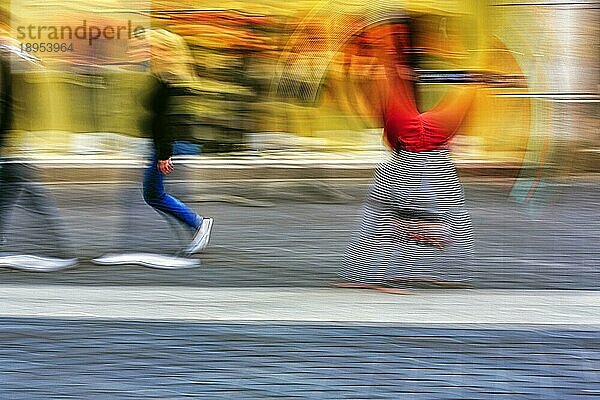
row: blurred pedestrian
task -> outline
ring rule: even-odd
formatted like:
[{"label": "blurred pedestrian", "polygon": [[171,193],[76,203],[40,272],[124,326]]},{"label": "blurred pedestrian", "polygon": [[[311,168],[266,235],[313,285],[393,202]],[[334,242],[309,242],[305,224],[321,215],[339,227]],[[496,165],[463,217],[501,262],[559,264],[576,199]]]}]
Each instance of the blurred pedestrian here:
[{"label": "blurred pedestrian", "polygon": [[78,260],[69,257],[70,253],[69,247],[65,237],[59,213],[49,193],[39,181],[37,168],[25,159],[21,157],[6,155],[5,148],[7,137],[12,127],[14,102],[12,91],[12,64],[25,68],[30,67],[34,64],[40,66],[35,58],[21,51],[16,41],[9,37],[6,12],[0,20],[0,252],[8,240],[8,231],[7,227],[10,213],[19,201],[25,209],[32,212],[41,219],[44,231],[51,235],[56,250],[66,258],[41,257],[26,255],[4,254],[0,260],[0,265],[33,271],[53,271],[74,266]]},{"label": "blurred pedestrian", "polygon": [[162,176],[171,174],[174,170],[174,165],[172,160],[174,137],[173,127],[169,122],[173,100],[177,96],[186,93],[195,76],[192,59],[186,44],[180,36],[162,29],[146,30],[146,36],[151,53],[150,62],[152,75],[155,79],[155,84],[150,96],[149,106],[151,114],[151,121],[150,128],[153,140],[153,154],[144,175],[143,184],[143,193],[146,203],[155,209],[176,219],[192,230],[194,234],[191,242],[185,251],[191,254],[203,251],[209,242],[213,224],[213,219],[203,217],[176,198],[166,193]]},{"label": "blurred pedestrian", "polygon": [[353,237],[343,258],[338,287],[367,288],[398,294],[411,293],[404,289],[415,285],[460,286],[464,283],[472,253],[473,239],[471,222],[465,206],[464,193],[448,151],[448,144],[469,109],[474,93],[474,87],[468,87],[449,92],[431,111],[419,112],[415,98],[415,71],[410,61],[411,39],[408,23],[382,26],[374,31],[369,40],[377,59],[385,70],[385,80],[376,86],[375,93],[369,93],[381,118],[384,129],[384,141],[391,151],[391,158],[378,167],[365,204],[359,230]]}]

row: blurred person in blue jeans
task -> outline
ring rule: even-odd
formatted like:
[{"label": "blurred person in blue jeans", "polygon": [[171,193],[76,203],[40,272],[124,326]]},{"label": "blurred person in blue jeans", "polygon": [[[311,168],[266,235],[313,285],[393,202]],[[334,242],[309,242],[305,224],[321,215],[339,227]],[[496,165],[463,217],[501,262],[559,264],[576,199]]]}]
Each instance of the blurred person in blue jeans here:
[{"label": "blurred person in blue jeans", "polygon": [[177,35],[162,29],[145,31],[151,54],[151,70],[156,82],[150,96],[149,107],[151,114],[150,130],[152,135],[154,148],[150,163],[145,172],[143,182],[143,194],[145,202],[156,210],[175,218],[193,231],[194,235],[192,241],[185,251],[190,254],[202,252],[208,244],[213,224],[213,219],[203,217],[176,198],[166,193],[162,176],[171,174],[175,169],[172,161],[174,141],[173,128],[169,123],[170,108],[171,100],[176,96],[187,93],[187,84],[194,81],[193,62],[187,46],[181,37]]}]

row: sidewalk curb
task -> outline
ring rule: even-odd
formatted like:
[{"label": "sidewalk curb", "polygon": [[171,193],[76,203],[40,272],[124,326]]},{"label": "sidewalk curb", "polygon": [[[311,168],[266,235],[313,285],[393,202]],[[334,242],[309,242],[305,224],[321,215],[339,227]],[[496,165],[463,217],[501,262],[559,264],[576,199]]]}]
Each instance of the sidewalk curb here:
[{"label": "sidewalk curb", "polygon": [[[141,320],[152,321],[240,322],[247,321],[313,323],[389,323],[409,325],[481,325],[565,326],[590,328],[596,331],[600,325],[600,313],[593,307],[599,297],[598,291],[472,290],[440,291],[423,291],[411,296],[396,296],[373,291],[325,288],[285,288],[233,288],[201,289],[177,287],[111,287],[24,285],[3,285],[1,299],[8,306],[0,313],[0,317],[103,319]],[[205,306],[212,302],[220,307]]]},{"label": "sidewalk curb", "polygon": [[[348,160],[315,160],[293,161],[287,160],[275,161],[234,159],[226,160],[203,159],[177,160],[176,163],[184,177],[179,177],[192,181],[228,181],[251,180],[300,180],[315,179],[319,180],[334,179],[371,179],[378,162],[368,161],[348,162]],[[135,162],[119,160],[110,161],[80,162],[54,160],[50,161],[38,161],[34,163],[40,170],[42,178],[45,182],[61,183],[78,182],[82,183],[101,182],[117,182],[138,181],[146,164],[142,162]],[[515,164],[503,163],[486,163],[456,162],[456,167],[461,178],[471,178],[512,179],[534,168]]]}]

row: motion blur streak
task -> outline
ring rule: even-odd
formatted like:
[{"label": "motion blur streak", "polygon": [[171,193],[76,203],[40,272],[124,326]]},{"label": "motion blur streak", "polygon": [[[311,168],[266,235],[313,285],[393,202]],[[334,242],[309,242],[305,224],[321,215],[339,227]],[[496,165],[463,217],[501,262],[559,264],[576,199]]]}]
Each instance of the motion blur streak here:
[{"label": "motion blur streak", "polygon": [[433,0],[258,0],[254,1],[162,0],[0,0],[0,399],[180,399],[488,399],[567,400],[600,397],[600,313],[597,305],[600,286],[600,122],[600,8],[597,1]]}]

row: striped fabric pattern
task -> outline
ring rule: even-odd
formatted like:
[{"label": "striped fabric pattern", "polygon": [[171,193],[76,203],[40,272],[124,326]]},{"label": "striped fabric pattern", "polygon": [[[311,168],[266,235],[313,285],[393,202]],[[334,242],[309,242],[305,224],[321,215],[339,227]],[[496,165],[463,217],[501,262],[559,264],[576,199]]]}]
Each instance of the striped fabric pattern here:
[{"label": "striped fabric pattern", "polygon": [[374,180],[367,197],[358,231],[354,234],[343,258],[339,277],[344,281],[379,285],[397,278],[405,278],[409,280],[435,280],[468,281],[473,252],[473,232],[470,217],[466,209],[463,189],[447,150],[437,150],[418,152],[399,150],[377,168]]}]

